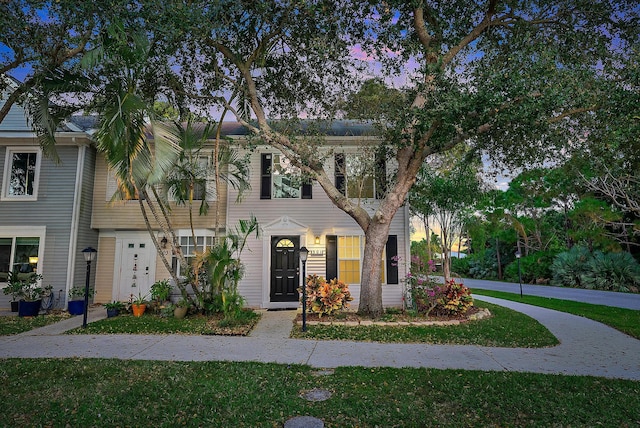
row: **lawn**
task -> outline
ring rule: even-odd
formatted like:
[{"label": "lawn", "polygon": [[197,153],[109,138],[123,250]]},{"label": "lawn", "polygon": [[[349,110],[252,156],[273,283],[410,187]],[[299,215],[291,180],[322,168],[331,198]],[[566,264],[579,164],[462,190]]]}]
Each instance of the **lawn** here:
[{"label": "lawn", "polygon": [[473,289],[472,294],[484,295],[509,300],[560,311],[584,317],[600,322],[640,340],[640,311],[586,303],[535,296],[524,296],[521,298],[519,294],[488,290],[478,289]]},{"label": "lawn", "polygon": [[33,317],[19,317],[14,315],[10,316],[4,316],[0,317],[0,336],[11,335],[17,334],[47,325],[52,324],[70,317],[66,311],[58,314],[51,314]]},{"label": "lawn", "polygon": [[371,341],[393,343],[424,343],[470,345],[506,347],[542,347],[558,345],[558,340],[547,329],[538,322],[528,316],[504,307],[483,302],[479,302],[479,306],[488,308],[493,316],[489,318],[450,326],[409,326],[405,327],[363,326],[350,327],[344,326],[319,326],[311,325],[307,327],[307,332],[303,333],[300,326],[295,327],[292,333],[292,337],[325,340],[344,340]]},{"label": "lawn", "polygon": [[240,317],[233,322],[223,319],[222,314],[215,314],[210,316],[198,315],[191,315],[181,319],[145,313],[140,317],[136,317],[130,314],[124,314],[114,317],[101,320],[88,324],[86,328],[77,328],[69,331],[68,334],[189,334],[198,335],[205,334],[246,335],[260,319],[260,315],[252,310],[241,311]]},{"label": "lawn", "polygon": [[[291,416],[308,415],[322,419],[327,427],[357,426],[362,427],[583,426],[630,426],[640,424],[640,382],[591,377],[453,370],[343,367],[328,375],[318,376],[311,367],[255,363],[126,361],[102,359],[8,359],[0,361],[0,379],[3,385],[0,401],[4,403],[0,425],[7,426],[140,426],[281,427]],[[304,400],[299,394],[314,388],[324,388],[333,394],[327,401],[311,402]]]}]

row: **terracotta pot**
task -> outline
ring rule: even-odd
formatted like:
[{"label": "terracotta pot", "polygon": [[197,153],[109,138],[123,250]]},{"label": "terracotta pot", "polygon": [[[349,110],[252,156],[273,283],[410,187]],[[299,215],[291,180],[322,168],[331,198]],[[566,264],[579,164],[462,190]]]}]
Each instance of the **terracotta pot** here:
[{"label": "terracotta pot", "polygon": [[146,304],[142,304],[138,305],[136,304],[132,304],[132,308],[133,314],[134,316],[138,317],[142,316],[146,309]]},{"label": "terracotta pot", "polygon": [[182,319],[186,316],[188,309],[188,307],[176,307],[174,310],[174,317],[178,319]]}]

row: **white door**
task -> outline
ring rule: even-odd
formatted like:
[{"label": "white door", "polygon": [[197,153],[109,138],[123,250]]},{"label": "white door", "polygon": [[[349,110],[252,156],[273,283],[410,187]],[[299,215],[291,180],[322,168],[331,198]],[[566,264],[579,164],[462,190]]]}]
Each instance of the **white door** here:
[{"label": "white door", "polygon": [[155,281],[155,249],[150,239],[131,239],[121,238],[117,246],[119,253],[119,257],[117,257],[119,269],[119,275],[115,275],[118,282],[114,288],[118,290],[116,299],[120,301],[128,301],[132,295],[136,298],[139,294],[150,298],[150,287]]}]

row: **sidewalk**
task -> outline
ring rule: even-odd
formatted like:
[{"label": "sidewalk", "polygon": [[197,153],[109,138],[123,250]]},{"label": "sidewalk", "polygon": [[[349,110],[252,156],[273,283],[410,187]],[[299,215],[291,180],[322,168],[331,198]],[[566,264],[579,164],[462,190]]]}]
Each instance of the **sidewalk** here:
[{"label": "sidewalk", "polygon": [[[477,300],[483,300],[518,310],[540,321],[560,340],[561,344],[550,348],[497,348],[477,346],[410,344],[391,344],[360,342],[288,339],[296,311],[264,311],[262,319],[249,337],[166,335],[60,335],[63,330],[81,325],[83,317],[75,317],[61,323],[13,336],[0,337],[0,358],[109,358],[147,360],[206,361],[249,361],[288,364],[305,364],[318,368],[332,368],[341,366],[390,367],[428,367],[442,369],[531,372],[571,375],[585,375],[640,380],[640,341],[597,322],[569,314],[509,301],[476,295]],[[94,309],[88,314],[91,320],[100,318],[105,312],[101,309]]]}]

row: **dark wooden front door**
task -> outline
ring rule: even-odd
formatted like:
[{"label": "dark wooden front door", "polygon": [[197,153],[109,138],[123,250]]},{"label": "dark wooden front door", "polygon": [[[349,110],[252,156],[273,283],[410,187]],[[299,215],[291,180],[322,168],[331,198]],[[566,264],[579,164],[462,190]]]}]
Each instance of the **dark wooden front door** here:
[{"label": "dark wooden front door", "polygon": [[299,236],[275,236],[271,238],[271,279],[270,302],[294,302],[299,300],[299,295],[297,290],[299,286],[299,259],[298,255],[299,245]]}]

